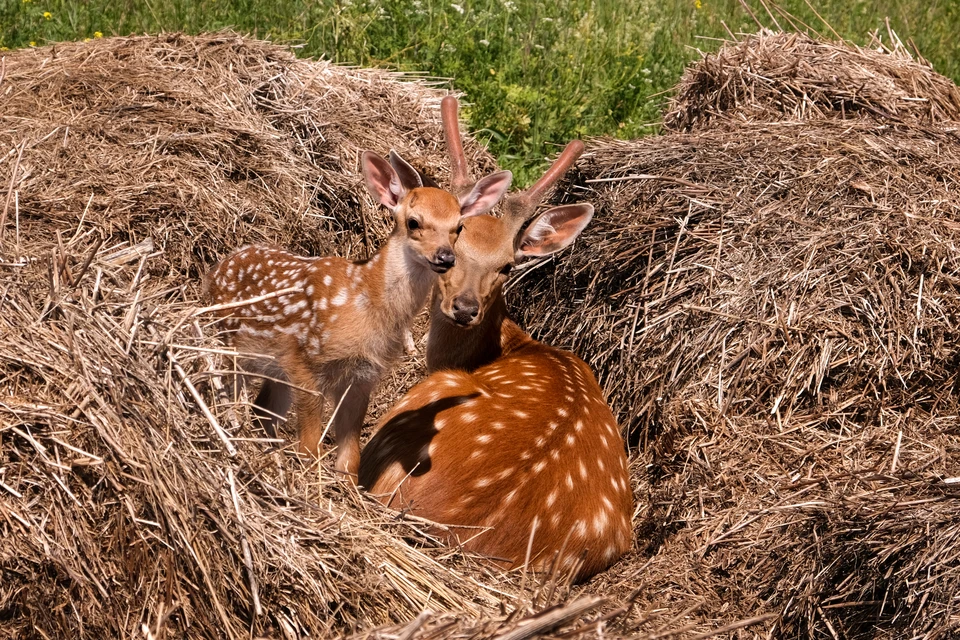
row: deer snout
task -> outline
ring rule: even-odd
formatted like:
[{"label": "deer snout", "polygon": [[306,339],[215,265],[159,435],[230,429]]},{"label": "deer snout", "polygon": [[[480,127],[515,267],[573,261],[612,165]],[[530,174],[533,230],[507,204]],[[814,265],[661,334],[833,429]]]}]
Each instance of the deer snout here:
[{"label": "deer snout", "polygon": [[455,263],[455,257],[451,247],[442,247],[436,251],[431,262],[431,268],[438,273],[444,273],[452,267]]},{"label": "deer snout", "polygon": [[470,325],[474,323],[479,314],[479,302],[474,298],[470,296],[458,296],[454,298],[452,306],[453,318],[457,324],[464,326]]}]

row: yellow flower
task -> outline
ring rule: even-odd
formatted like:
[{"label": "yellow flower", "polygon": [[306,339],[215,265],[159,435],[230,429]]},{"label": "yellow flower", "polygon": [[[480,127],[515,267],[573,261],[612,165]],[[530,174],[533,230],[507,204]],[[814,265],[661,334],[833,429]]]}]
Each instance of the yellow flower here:
[{"label": "yellow flower", "polygon": [[695,0],[695,8],[699,10],[700,9],[702,8],[702,4],[701,0]]},{"label": "yellow flower", "polygon": [[496,75],[496,73],[495,69],[491,68],[489,70],[490,75]]},{"label": "yellow flower", "polygon": [[36,46],[36,42],[34,41],[30,41],[29,44],[30,47],[34,47]]},{"label": "yellow flower", "polygon": [[48,11],[44,11],[42,15],[44,19],[49,20],[53,19],[52,18],[52,13]]},{"label": "yellow flower", "polygon": [[102,32],[98,31],[97,30],[94,34],[94,38],[102,38],[103,36]]},{"label": "yellow flower", "polygon": [[84,37],[83,42],[87,42],[91,41],[91,38],[85,38]]},{"label": "yellow flower", "polygon": [[0,51],[5,51],[9,50],[8,47],[4,46],[0,46]]}]

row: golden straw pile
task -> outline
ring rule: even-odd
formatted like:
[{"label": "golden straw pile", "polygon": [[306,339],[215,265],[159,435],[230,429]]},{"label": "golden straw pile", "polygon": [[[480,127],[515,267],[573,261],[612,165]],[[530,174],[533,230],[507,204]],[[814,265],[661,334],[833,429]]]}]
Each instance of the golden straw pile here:
[{"label": "golden straw pile", "polygon": [[[421,80],[297,59],[285,48],[228,33],[117,38],[12,52],[0,77],[0,638],[90,637],[623,638],[762,637],[947,638],[960,632],[960,406],[957,400],[960,305],[960,143],[958,88],[897,47],[882,51],[769,32],[735,41],[690,67],[661,136],[633,141],[596,140],[555,200],[591,200],[599,208],[593,223],[565,256],[517,273],[508,295],[522,324],[555,345],[571,348],[595,367],[629,438],[637,507],[635,550],[604,574],[577,588],[544,576],[500,573],[478,559],[436,544],[422,522],[390,512],[332,476],[332,460],[307,461],[252,428],[248,407],[228,394],[233,363],[200,299],[200,277],[215,261],[243,243],[267,241],[304,253],[363,257],[381,243],[390,222],[365,194],[358,169],[360,150],[396,151],[444,185],[447,174],[437,105],[443,93]],[[373,413],[391,405],[421,374],[415,357],[384,386]],[[467,156],[481,170],[494,167],[489,156],[468,139]]]}]

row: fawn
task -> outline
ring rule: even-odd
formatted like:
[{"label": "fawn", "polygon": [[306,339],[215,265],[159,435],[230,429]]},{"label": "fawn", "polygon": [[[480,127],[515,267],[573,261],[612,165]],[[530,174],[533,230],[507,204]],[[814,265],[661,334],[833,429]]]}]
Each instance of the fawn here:
[{"label": "fawn", "polygon": [[[337,448],[335,469],[355,479],[359,460],[359,435],[372,390],[401,354],[405,335],[440,275],[455,264],[453,247],[465,219],[493,208],[509,186],[512,176],[507,170],[491,174],[457,197],[439,188],[425,187],[417,171],[392,150],[388,162],[368,150],[361,157],[362,172],[371,195],[393,213],[396,225],[385,244],[367,261],[351,261],[337,257],[301,257],[277,248],[255,245],[242,248],[219,263],[207,276],[205,286],[208,297],[215,305],[253,299],[252,303],[236,307],[224,318],[227,328],[233,330],[232,343],[239,351],[263,355],[243,368],[266,377],[253,405],[257,422],[271,435],[293,404],[299,420],[299,450],[317,455],[323,431],[323,399],[336,408],[331,427]],[[289,291],[269,299],[270,292]]]},{"label": "fawn", "polygon": [[[537,342],[508,318],[502,290],[510,269],[525,258],[550,255],[569,245],[593,217],[590,204],[558,206],[541,213],[522,231],[546,189],[571,165],[584,147],[578,141],[570,144],[551,169],[528,192],[507,198],[504,217],[481,216],[468,219],[455,247],[456,265],[442,276],[432,303],[426,362],[432,372],[383,417],[361,456],[359,483],[386,504],[449,526],[441,536],[514,567],[527,563],[542,569],[554,563],[581,581],[610,565],[631,547],[633,503],[624,445],[617,423],[590,368],[574,354]],[[463,170],[454,176],[454,186],[467,183]]]}]

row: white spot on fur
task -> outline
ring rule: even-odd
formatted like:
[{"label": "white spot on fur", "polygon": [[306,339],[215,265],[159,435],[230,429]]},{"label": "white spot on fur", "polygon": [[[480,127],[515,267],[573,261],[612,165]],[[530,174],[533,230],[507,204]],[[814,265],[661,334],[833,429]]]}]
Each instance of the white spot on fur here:
[{"label": "white spot on fur", "polygon": [[348,298],[348,294],[346,288],[344,288],[339,291],[335,297],[331,299],[330,303],[334,306],[342,306],[346,303]]},{"label": "white spot on fur", "polygon": [[597,535],[601,534],[607,527],[609,522],[609,517],[605,511],[600,511],[594,519],[593,523],[593,527],[594,531]]},{"label": "white spot on fur", "polygon": [[328,275],[325,275],[323,279],[323,283],[324,285],[329,287],[332,283],[332,279],[331,275],[327,274]]}]

